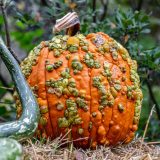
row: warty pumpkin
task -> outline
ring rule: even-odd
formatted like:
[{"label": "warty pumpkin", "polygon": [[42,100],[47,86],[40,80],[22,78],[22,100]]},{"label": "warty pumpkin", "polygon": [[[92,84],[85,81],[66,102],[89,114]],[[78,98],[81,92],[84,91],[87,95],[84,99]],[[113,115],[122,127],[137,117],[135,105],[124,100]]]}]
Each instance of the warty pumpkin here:
[{"label": "warty pumpkin", "polygon": [[[69,35],[57,35],[51,40],[42,42],[30,52],[29,56],[22,62],[21,66],[22,70],[38,101],[41,114],[41,116],[38,129],[36,134],[45,137],[55,138],[61,135],[65,135],[71,128],[71,137],[74,142],[75,146],[84,147],[95,147],[99,144],[106,145],[114,145],[120,142],[128,143],[132,140],[137,129],[140,115],[142,99],[142,93],[140,89],[140,81],[137,72],[137,65],[136,61],[131,59],[127,50],[112,38],[106,34],[101,32],[95,33],[91,33],[85,36],[78,33],[74,35],[75,29],[79,25],[70,26],[70,22],[69,24],[68,31]],[[67,21],[75,22],[75,13],[70,13],[59,21],[57,25],[63,28],[67,28],[64,23]],[[21,113],[22,109],[18,102],[17,109],[18,117]]]}]

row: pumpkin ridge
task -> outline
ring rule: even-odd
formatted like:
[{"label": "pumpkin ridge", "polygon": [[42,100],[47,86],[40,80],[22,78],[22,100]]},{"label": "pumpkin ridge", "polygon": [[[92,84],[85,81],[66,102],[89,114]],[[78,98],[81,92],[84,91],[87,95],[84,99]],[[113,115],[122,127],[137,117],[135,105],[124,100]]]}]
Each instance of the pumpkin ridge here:
[{"label": "pumpkin ridge", "polygon": [[[119,105],[119,101],[120,103],[120,104],[125,101],[126,101],[126,97],[124,97],[120,96],[121,92],[120,90],[118,94],[117,98],[119,99],[115,98],[115,102],[112,108],[112,111],[111,124],[109,127],[109,129],[107,133],[107,137],[109,140],[111,145],[112,144],[116,144],[117,142],[117,138],[118,140],[121,136],[121,133],[123,133],[124,125],[122,125],[126,122],[125,121],[123,122],[124,119],[121,119],[119,122],[119,118],[123,117],[122,116],[122,113],[119,113],[117,106]],[[118,54],[119,59],[118,63],[113,63],[112,67],[111,68],[112,71],[114,67],[118,67],[117,69],[119,69],[119,65],[119,64],[121,60],[119,56],[120,56],[119,52],[117,52]],[[124,85],[121,81],[120,85],[124,87]],[[127,103],[122,103],[125,104],[125,108],[127,107],[126,104]],[[112,40],[111,37],[110,39]],[[112,54],[111,52],[110,54]],[[115,77],[114,79],[116,79]],[[116,43],[117,45],[117,42]],[[110,87],[111,89],[111,86]]]},{"label": "pumpkin ridge", "polygon": [[42,137],[45,137],[46,139],[47,135],[53,136],[52,135],[52,127],[49,126],[51,126],[51,122],[49,118],[48,107],[46,97],[47,96],[46,93],[45,76],[45,62],[47,58],[48,54],[48,48],[43,48],[40,53],[40,62],[39,60],[40,64],[39,62],[38,67],[40,69],[38,75],[38,88],[39,86],[38,93],[38,100],[40,108],[41,115],[40,122],[40,126],[41,124],[40,128],[42,129],[43,133],[42,132]]},{"label": "pumpkin ridge", "polygon": [[[101,120],[100,125],[101,126],[97,127],[96,128],[97,131],[95,131],[99,134],[95,136],[97,137],[96,139],[102,144],[104,144],[106,140],[106,133],[108,128],[104,122],[105,122],[104,117],[105,119],[108,118],[108,114],[107,116],[103,115],[102,116],[103,110],[102,112],[98,112],[100,111],[102,110],[99,108],[96,109],[99,111],[96,113],[100,113],[102,117]],[[91,44],[89,44],[93,47],[90,47],[90,49],[94,54],[95,52],[95,57],[98,58],[100,60],[97,61],[102,62],[103,62],[103,58],[105,58],[108,62],[108,58],[107,60],[106,57],[97,51],[97,47],[96,47],[94,43],[93,45],[92,39],[97,36],[99,36],[99,35],[97,32],[96,34],[94,33],[90,34],[87,37],[89,40]],[[104,112],[108,113],[107,112],[108,110],[108,108],[111,113],[110,107],[106,108],[108,107],[104,107],[104,111],[105,110],[107,110],[107,111]],[[93,142],[93,147],[95,146],[97,142],[95,142],[94,144]],[[109,90],[106,87],[104,88],[107,90]],[[99,75],[99,72],[97,76],[99,76],[101,73]],[[100,59],[99,58],[100,55],[101,58]],[[103,79],[104,83],[107,83],[104,81]],[[100,65],[103,66],[103,64]],[[99,92],[98,89],[97,92]],[[100,134],[100,136],[97,136],[99,135]],[[105,38],[106,40],[106,37]],[[102,70],[102,67],[101,68]],[[96,69],[95,70],[96,72]]]},{"label": "pumpkin ridge", "polygon": [[[81,81],[77,79],[79,75],[78,76],[79,72],[78,74],[74,74],[74,69],[72,67],[72,61],[73,63],[74,59],[78,59],[79,62],[79,58],[80,46],[78,50],[78,51],[74,53],[70,52],[71,56],[69,60],[68,61],[68,65],[69,63],[68,67],[71,68],[70,74],[73,79],[75,80],[75,85],[76,83],[75,89],[79,89],[80,84],[79,81]],[[78,132],[79,128],[82,128],[82,123],[79,123],[81,124],[76,124],[75,126],[73,123],[70,127],[72,128],[71,134],[72,132],[72,138],[76,140],[78,140],[73,143],[77,146],[82,146],[82,143],[79,139],[78,141],[79,137],[79,133]],[[81,121],[81,122],[83,121],[81,116],[81,112],[83,112],[79,110],[81,110],[77,105],[77,115],[80,117]],[[79,97],[77,96],[71,95],[70,98],[76,102],[76,97]],[[78,38],[74,36],[73,36],[73,38]],[[78,87],[77,85],[78,83]],[[79,90],[78,91],[79,93]]]},{"label": "pumpkin ridge", "polygon": [[[96,139],[97,139],[95,144],[93,142],[93,147],[97,143],[104,144],[106,140],[106,127],[104,127],[103,119],[103,115],[99,108],[100,104],[101,105],[101,101],[100,103],[98,101],[97,111],[97,115],[100,119],[101,120],[97,119],[96,126]],[[94,45],[94,52],[95,58],[98,63],[100,63],[99,67],[97,68],[93,68],[94,72],[96,76],[97,77],[101,79],[101,81],[102,89],[104,86],[105,93],[107,90],[106,85],[104,85],[105,81],[105,77],[104,79],[101,75],[101,70],[103,70],[103,62],[104,56],[97,51],[97,46],[94,44],[93,44],[92,40],[95,37],[97,37],[101,34],[95,33],[94,34],[94,35],[92,39],[91,38],[90,40],[93,45]],[[100,94],[102,95],[97,98],[101,98],[97,100],[100,101],[103,95],[103,93],[101,93],[101,89],[97,85],[96,89],[97,87],[96,93],[97,91],[98,95]],[[95,78],[95,76],[91,78],[95,79],[93,78]],[[95,72],[98,71],[97,73]],[[98,123],[98,127],[97,125]],[[94,86],[94,83],[93,84]]]},{"label": "pumpkin ridge", "polygon": [[[91,75],[91,69],[89,69],[89,74],[88,74],[90,78],[89,85],[90,83],[90,98],[91,96],[90,103],[90,107],[89,105],[90,111],[90,116],[91,114],[91,104],[92,100],[91,89],[92,82]],[[89,131],[89,138],[91,134],[91,131]],[[91,115],[90,118],[90,123],[92,123],[91,119]],[[89,144],[91,144],[91,139],[88,140],[90,140]]]},{"label": "pumpkin ridge", "polygon": [[134,110],[133,119],[131,125],[132,125],[129,129],[129,131],[127,135],[126,136],[125,144],[126,143],[127,143],[133,139],[135,132],[138,128],[138,125],[140,116],[142,101],[143,97],[142,92],[139,87],[140,87],[140,80],[137,73],[137,64],[135,60],[131,60],[130,58],[131,63],[130,61],[130,80],[131,80],[134,87],[134,92],[132,92],[132,99],[133,97],[135,101],[134,102]]},{"label": "pumpkin ridge", "polygon": [[[120,137],[122,138],[119,140],[124,141],[125,140],[129,133],[130,127],[131,123],[132,124],[133,118],[132,119],[130,118],[129,119],[127,122],[127,119],[123,127],[124,129],[127,123],[128,122],[128,128],[127,126],[128,129],[124,132],[122,133]],[[134,102],[130,100],[128,100],[128,99],[127,97],[128,102],[127,100],[127,105],[126,105],[128,109],[129,110],[131,111],[127,113],[129,114],[126,115],[130,116],[128,117],[134,117],[134,111],[135,105],[131,104]],[[129,56],[127,49],[126,51],[128,55],[128,58],[129,60],[126,61],[127,66],[128,64],[129,72],[129,77],[130,75],[131,65],[130,67],[129,63],[130,59],[132,61],[130,55]],[[131,81],[130,85],[132,86],[133,84]],[[122,48],[124,46],[122,46],[118,43]],[[122,58],[123,58],[122,55],[123,54],[120,54]],[[129,79],[130,81],[130,78]],[[126,85],[127,87],[127,84]]]},{"label": "pumpkin ridge", "polygon": [[[113,142],[114,144],[117,143],[118,140],[119,140],[120,137],[122,140],[121,135],[123,134],[123,129],[124,129],[124,127],[126,124],[125,125],[121,125],[121,131],[117,138],[114,138],[114,141]],[[104,33],[98,33],[104,36],[105,37],[107,36]],[[118,56],[120,56],[120,58],[122,58],[119,52],[118,52]],[[112,38],[110,38],[114,42],[114,40]],[[112,109],[115,110],[115,107]],[[122,86],[126,86],[122,84]],[[112,120],[113,120],[113,116],[112,116]],[[126,106],[127,108],[126,109],[128,109],[128,107]],[[130,112],[128,112],[128,115]],[[116,115],[114,112],[113,115],[115,114]],[[119,64],[117,64],[118,66]],[[128,126],[127,128],[129,128]],[[118,44],[117,42],[116,43]],[[128,66],[128,63],[127,63]],[[116,111],[113,111],[116,112]],[[127,123],[127,120],[126,123]],[[127,99],[126,100],[127,100]],[[132,108],[133,108],[133,107]],[[126,114],[127,114],[127,113]],[[124,122],[125,123],[125,122]],[[123,123],[122,124],[123,124]],[[111,128],[111,127],[110,128]]]},{"label": "pumpkin ridge", "polygon": [[[130,107],[129,103],[127,98],[126,98],[125,102],[126,110],[125,108],[126,112],[125,110],[123,118],[122,120],[126,120],[121,124],[123,124],[122,127],[121,131],[118,137],[117,135],[117,138],[115,138],[113,143],[115,144],[119,141],[122,141],[123,142],[125,138],[124,136],[125,134],[125,137],[128,132],[129,126],[130,122],[129,124],[130,118],[128,117],[132,117],[131,114],[132,112],[129,111],[134,109],[133,108],[133,107],[131,104],[132,107]],[[118,50],[118,56],[119,54],[120,58],[123,62],[123,64],[124,62],[127,68],[128,68],[127,72],[129,72],[130,68],[130,67],[127,61],[123,60],[122,56]],[[127,86],[127,83],[129,83],[125,81],[124,85],[122,82],[123,87]],[[127,75],[126,75],[127,73],[125,73],[125,77],[127,77]],[[117,41],[116,43],[119,45],[119,44]],[[130,76],[130,73],[129,74]]]},{"label": "pumpkin ridge", "polygon": [[[91,122],[91,103],[92,99],[91,92],[91,82],[92,84],[91,79],[92,81],[91,76],[91,71],[92,69],[87,67],[85,63],[84,62],[84,67],[85,65],[88,69],[89,85],[89,99],[90,97],[89,102],[89,117],[88,130],[89,135],[88,140],[88,147],[90,143],[90,139],[91,131],[89,130],[89,126]],[[84,52],[83,59],[84,57],[86,53],[87,52],[83,51]],[[89,41],[86,39],[86,38],[85,36],[85,40]],[[82,46],[81,49],[82,51]]]},{"label": "pumpkin ridge", "polygon": [[[83,145],[85,146],[88,145],[88,139],[83,141],[79,141],[79,143],[82,147]],[[81,57],[80,57],[80,54],[83,54],[81,53],[81,47],[79,47],[79,53],[78,53],[78,57],[81,62]],[[82,112],[79,113],[80,116],[82,119],[83,120],[83,116],[82,116],[83,114]],[[90,115],[90,106],[88,107],[88,111],[87,112],[89,112],[89,115]],[[86,123],[86,122],[84,122],[81,124],[81,127],[84,130],[84,127],[82,127],[84,123]],[[84,65],[83,65],[83,69],[81,72],[84,70]],[[88,130],[89,136],[90,136],[90,132]],[[85,141],[87,141],[87,144],[85,144]],[[81,83],[79,85],[81,87]],[[83,79],[80,80],[81,82]],[[85,130],[84,132],[86,132]],[[81,109],[78,109],[81,110]],[[84,112],[86,112],[84,111]],[[83,76],[83,75],[82,76]],[[84,113],[85,114],[85,113]],[[86,129],[85,129],[86,130]]]},{"label": "pumpkin ridge", "polygon": [[[124,125],[122,125],[126,123],[124,122],[126,122],[124,118],[120,120],[120,121],[119,123],[119,118],[123,117],[122,116],[122,114],[124,114],[125,117],[126,111],[122,113],[118,111],[118,107],[116,107],[120,104],[123,104],[127,110],[126,101],[127,101],[126,97],[124,97],[120,96],[121,92],[122,91],[120,91],[117,96],[118,98],[119,99],[115,98],[115,103],[112,108],[112,115],[111,122],[113,122],[113,125],[110,125],[107,135],[107,137],[111,137],[108,139],[112,139],[111,140],[110,144],[116,144],[118,142],[117,138],[118,140],[121,136],[121,133],[123,133]],[[112,70],[114,66],[118,67],[116,66],[120,64],[119,63],[118,61],[118,64],[113,64],[112,68],[110,69]],[[115,135],[113,134],[116,130],[117,128],[117,133]],[[121,84],[124,88],[124,85],[121,81]],[[111,128],[114,127],[115,127],[115,129]],[[119,52],[118,55],[119,56],[120,56]],[[119,58],[120,60],[119,61],[121,61],[121,59]],[[119,70],[119,67],[118,68]],[[111,86],[110,87],[111,89]]]},{"label": "pumpkin ridge", "polygon": [[[108,35],[101,32],[98,32],[97,35],[101,35],[105,40],[106,42],[104,43],[107,43],[107,45],[110,39],[111,39]],[[108,145],[110,144],[110,139],[109,141],[108,135],[112,126],[111,125],[109,122],[108,130],[107,130],[106,134],[105,138],[106,136],[106,140],[105,144]],[[112,113],[110,120],[110,122],[113,122],[113,116],[114,116],[113,112],[115,104],[114,105],[110,107],[108,106],[104,108],[108,108],[107,107],[110,109],[111,107],[111,115]],[[103,55],[104,59],[108,61],[106,62],[110,62],[110,61],[107,57]],[[110,67],[110,71],[113,66],[113,59],[112,61],[112,66]],[[112,89],[111,88],[110,83],[109,85],[109,89],[108,90]],[[111,54],[109,53],[108,53],[106,54]],[[109,82],[108,79],[107,81]],[[109,50],[108,52],[110,52]],[[105,128],[106,130],[106,127]]]},{"label": "pumpkin ridge", "polygon": [[[45,85],[46,96],[48,109],[49,119],[51,125],[52,131],[53,134],[53,130],[54,130],[51,118],[51,114],[49,104],[47,90],[47,86]],[[46,73],[47,74],[46,68],[44,71],[45,73],[45,83],[46,81],[47,77]],[[49,56],[49,51],[46,53],[48,53],[46,59],[47,61]],[[46,67],[46,62],[45,64],[45,69]]]},{"label": "pumpkin ridge", "polygon": [[[46,85],[47,99],[49,106],[50,113],[51,119],[53,130],[53,137],[51,138],[56,138],[59,134],[59,130],[60,130],[57,123],[59,114],[60,113],[57,113],[61,111],[58,111],[56,107],[57,100],[57,96],[58,95],[54,94],[54,88],[52,87],[52,83],[49,84],[51,85]],[[59,78],[59,76],[56,70],[56,69],[51,70],[53,71],[48,71],[46,68],[46,82],[50,81],[52,79],[54,81],[58,80]],[[56,61],[57,62],[55,57],[54,56],[55,51],[51,49],[49,52],[49,56],[48,57],[47,62],[49,65],[54,63],[54,65]],[[54,120],[53,121],[53,116],[56,119]],[[54,102],[51,102],[52,101]]]}]

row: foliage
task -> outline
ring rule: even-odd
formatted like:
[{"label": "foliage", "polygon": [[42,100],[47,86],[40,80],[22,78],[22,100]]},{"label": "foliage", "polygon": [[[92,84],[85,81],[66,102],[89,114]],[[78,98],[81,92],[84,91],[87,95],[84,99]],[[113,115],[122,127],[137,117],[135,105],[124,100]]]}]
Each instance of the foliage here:
[{"label": "foliage", "polygon": [[[160,33],[160,17],[156,14],[160,12],[160,0],[139,0],[135,1],[131,0],[127,0],[119,1],[115,0],[111,1],[107,0],[102,0],[98,1],[94,0],[45,0],[39,1],[27,0],[23,1],[17,0],[9,2],[11,0],[6,0],[7,11],[10,28],[10,33],[12,41],[16,41],[22,49],[27,52],[42,40],[50,39],[53,36],[52,29],[55,23],[56,19],[60,18],[68,12],[74,10],[78,12],[81,22],[81,32],[85,34],[92,32],[102,31],[113,37],[128,49],[133,59],[137,60],[138,64],[138,71],[141,79],[144,96],[144,100],[142,110],[139,134],[142,134],[151,108],[156,103],[156,111],[152,117],[151,124],[149,127],[147,136],[148,136],[150,140],[157,139],[160,132],[158,128],[160,121],[158,114],[160,109],[159,103],[160,104],[158,91],[160,87],[160,48],[158,45],[160,41],[159,39]],[[3,38],[5,37],[4,30],[4,25],[2,15],[0,15],[0,34]],[[4,90],[0,89],[0,97],[4,94]],[[5,113],[1,113],[1,115]]]}]

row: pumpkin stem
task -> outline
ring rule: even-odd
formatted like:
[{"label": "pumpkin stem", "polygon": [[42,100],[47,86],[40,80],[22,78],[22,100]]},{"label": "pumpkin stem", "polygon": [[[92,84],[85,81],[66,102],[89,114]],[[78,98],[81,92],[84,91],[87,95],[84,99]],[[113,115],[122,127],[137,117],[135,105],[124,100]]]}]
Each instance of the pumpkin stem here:
[{"label": "pumpkin stem", "polygon": [[80,22],[78,16],[76,12],[69,12],[69,13],[60,19],[56,20],[56,25],[54,27],[53,31],[56,32],[60,32],[62,30],[66,29],[66,34],[68,34],[70,36],[74,36],[80,29]]}]

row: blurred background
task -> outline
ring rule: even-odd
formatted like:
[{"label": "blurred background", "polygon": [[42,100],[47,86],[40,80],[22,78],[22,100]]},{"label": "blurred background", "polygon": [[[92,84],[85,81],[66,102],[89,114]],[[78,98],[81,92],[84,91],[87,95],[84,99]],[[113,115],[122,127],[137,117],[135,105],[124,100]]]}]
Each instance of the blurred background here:
[{"label": "blurred background", "polygon": [[[51,39],[54,35],[52,31],[55,23],[56,19],[60,18],[70,11],[75,11],[79,14],[81,23],[81,33],[85,34],[101,31],[106,33],[113,37],[128,49],[133,59],[137,60],[138,64],[138,70],[141,80],[141,87],[143,91],[144,97],[139,128],[137,135],[142,136],[144,132],[144,129],[152,107],[154,106],[154,110],[149,125],[146,136],[146,141],[156,141],[160,140],[160,0],[0,0],[0,35],[7,44],[8,42],[6,39],[5,24],[8,24],[9,40],[12,49],[15,53],[18,60],[20,61],[24,59],[32,48],[37,45],[43,40]],[[13,90],[14,86],[7,70],[1,59],[0,60],[0,122],[4,122],[12,120],[16,118],[16,113],[13,95]],[[4,15],[6,15],[6,18],[4,22]]]}]

